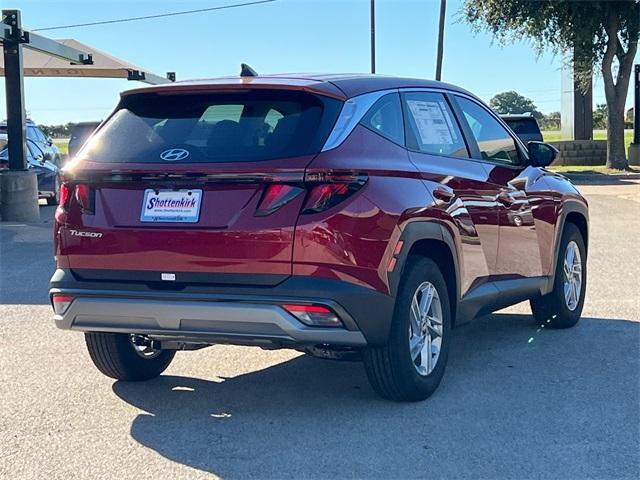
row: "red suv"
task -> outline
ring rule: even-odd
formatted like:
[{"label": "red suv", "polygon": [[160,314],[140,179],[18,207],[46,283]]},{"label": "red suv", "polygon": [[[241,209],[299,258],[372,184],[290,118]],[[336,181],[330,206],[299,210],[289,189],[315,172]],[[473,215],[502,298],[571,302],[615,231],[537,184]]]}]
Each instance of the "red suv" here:
[{"label": "red suv", "polygon": [[433,81],[373,76],[335,75],[293,76],[242,76],[142,88],[125,92],[118,106],[65,170],[55,225],[55,252],[57,264],[50,291],[57,327],[85,332],[87,348],[98,370],[111,377],[131,381],[154,378],[167,368],[177,350],[192,350],[215,344],[255,345],[264,348],[292,348],[325,358],[362,358],[372,387],[382,396],[396,400],[423,400],[437,388],[445,369],[453,327],[480,315],[529,299],[536,321],[550,327],[569,328],[579,320],[585,296],[588,219],[587,202],[566,178],[544,169],[557,155],[552,146],[532,141],[525,147],[499,117],[473,95],[457,87]]}]

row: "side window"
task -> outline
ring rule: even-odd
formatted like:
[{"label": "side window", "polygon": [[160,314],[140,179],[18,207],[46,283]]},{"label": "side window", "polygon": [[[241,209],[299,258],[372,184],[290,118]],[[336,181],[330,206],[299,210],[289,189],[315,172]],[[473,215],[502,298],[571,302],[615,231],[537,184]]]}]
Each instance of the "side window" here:
[{"label": "side window", "polygon": [[404,145],[404,131],[402,110],[398,93],[391,93],[380,98],[368,111],[360,122],[362,125],[399,145]]},{"label": "side window", "polygon": [[469,156],[464,139],[449,105],[442,94],[433,92],[407,92],[403,96],[407,114],[407,129],[410,133],[407,139],[408,147],[419,152],[433,154],[468,158]]},{"label": "side window", "polygon": [[483,159],[495,162],[516,165],[521,163],[519,152],[513,137],[507,131],[486,109],[475,102],[466,98],[457,96],[457,101],[474,136],[478,144]]}]

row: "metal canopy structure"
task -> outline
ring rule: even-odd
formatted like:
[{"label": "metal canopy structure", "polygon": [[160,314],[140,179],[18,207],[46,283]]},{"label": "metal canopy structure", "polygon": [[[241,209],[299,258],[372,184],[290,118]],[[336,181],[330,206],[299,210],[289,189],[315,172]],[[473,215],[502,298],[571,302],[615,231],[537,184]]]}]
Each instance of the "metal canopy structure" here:
[{"label": "metal canopy structure", "polygon": [[[34,48],[32,44],[25,45],[23,71],[25,77],[69,77],[92,78],[116,78],[134,80],[156,85],[171,82],[174,77],[170,74],[166,77],[159,76],[83,43],[73,39],[48,40],[60,48],[68,48],[78,52],[90,52],[91,64],[72,64],[68,61],[69,56],[61,58]],[[0,76],[5,76],[5,71],[3,59],[0,59]],[[35,34],[31,34],[32,40]]]},{"label": "metal canopy structure", "polygon": [[175,80],[175,73],[169,72],[166,77],[159,76],[75,40],[69,39],[56,41],[22,28],[20,10],[3,10],[0,26],[0,42],[3,46],[3,57],[0,61],[0,76],[5,76],[7,115],[7,127],[10,170],[26,170],[25,139],[24,76],[41,77],[119,78],[140,81],[152,84],[168,83]]},{"label": "metal canopy structure", "polygon": [[0,38],[3,54],[0,66],[0,76],[5,76],[9,171],[0,173],[0,218],[4,220],[34,221],[39,218],[37,185],[35,173],[28,170],[26,158],[26,138],[24,96],[24,76],[45,77],[116,78],[124,78],[152,84],[168,83],[175,80],[175,73],[168,73],[166,78],[145,71],[135,66],[75,40],[56,41],[22,28],[21,15],[20,10],[2,10],[2,21],[0,25]]}]

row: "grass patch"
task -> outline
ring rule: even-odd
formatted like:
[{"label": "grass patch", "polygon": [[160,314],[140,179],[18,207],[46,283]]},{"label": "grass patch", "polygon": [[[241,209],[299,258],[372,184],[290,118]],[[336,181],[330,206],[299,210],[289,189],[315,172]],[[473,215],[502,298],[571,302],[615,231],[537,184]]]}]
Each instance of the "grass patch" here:
[{"label": "grass patch", "polygon": [[66,155],[68,155],[68,145],[69,139],[54,139],[53,141],[59,150],[61,154]]},{"label": "grass patch", "polygon": [[[564,139],[560,131],[541,131],[545,142],[550,142],[565,140]],[[625,146],[625,150],[628,151],[629,146],[633,138],[633,130],[627,128],[624,135]],[[593,130],[593,140],[607,140],[607,134],[606,130]]]}]

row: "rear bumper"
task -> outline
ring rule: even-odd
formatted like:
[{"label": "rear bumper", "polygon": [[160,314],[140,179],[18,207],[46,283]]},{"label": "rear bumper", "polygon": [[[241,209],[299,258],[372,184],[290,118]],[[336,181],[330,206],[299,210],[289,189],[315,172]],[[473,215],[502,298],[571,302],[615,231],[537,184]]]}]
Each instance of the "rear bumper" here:
[{"label": "rear bumper", "polygon": [[[53,316],[58,328],[83,331],[137,333],[159,338],[168,338],[194,342],[251,345],[296,346],[329,345],[356,347],[386,342],[393,310],[393,298],[376,291],[341,281],[303,277],[290,277],[274,287],[251,287],[227,285],[182,285],[168,290],[165,285],[155,285],[139,282],[121,282],[81,281],[71,271],[58,269],[52,278],[50,294],[61,293],[73,295],[75,299],[63,315]],[[279,305],[296,302],[318,303],[328,306],[338,314],[345,328],[310,327],[304,324]]]}]

